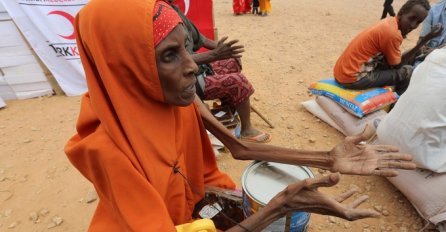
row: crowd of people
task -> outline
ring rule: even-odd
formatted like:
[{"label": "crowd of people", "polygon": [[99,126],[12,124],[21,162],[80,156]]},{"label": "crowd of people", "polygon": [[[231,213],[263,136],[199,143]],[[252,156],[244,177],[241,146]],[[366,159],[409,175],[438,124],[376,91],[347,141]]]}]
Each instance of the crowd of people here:
[{"label": "crowd of people", "polygon": [[[350,204],[341,203],[353,193],[334,198],[319,192],[317,187],[330,187],[336,185],[340,178],[339,174],[393,176],[398,175],[398,169],[416,169],[410,154],[400,153],[395,146],[366,144],[374,132],[368,128],[361,134],[349,137],[334,147],[321,152],[286,148],[265,144],[271,140],[271,136],[254,128],[250,122],[249,99],[254,89],[242,72],[240,58],[244,48],[236,41],[224,37],[216,42],[204,37],[171,0],[92,0],[75,16],[77,42],[88,85],[88,93],[83,95],[76,133],[66,144],[65,151],[72,164],[94,185],[100,199],[88,231],[175,231],[175,226],[193,221],[193,213],[197,203],[203,199],[206,185],[234,190],[235,183],[219,169],[206,129],[214,135],[228,148],[236,160],[257,160],[315,167],[332,171],[329,175],[296,182],[277,194],[262,210],[237,223],[226,231],[260,231],[276,220],[293,211],[304,211],[335,216],[350,220],[380,216],[375,210],[357,208],[366,198],[362,197]],[[440,1],[443,10],[431,10],[428,0],[408,0],[395,17],[388,17],[361,33],[352,41],[336,63],[334,74],[336,80],[347,88],[363,88],[386,85],[396,85],[396,91],[402,94],[407,87],[412,69],[408,62],[420,52],[437,47],[443,43],[444,37],[432,45],[433,40],[443,33],[442,27],[436,23],[444,19],[434,15],[444,11],[444,1]],[[220,98],[240,113],[242,126],[241,139],[235,138],[209,111],[201,100]],[[415,48],[402,55],[399,47],[406,35],[418,26],[427,16],[430,22],[425,21],[426,31]],[[251,1],[234,0],[234,14],[251,12]],[[260,0],[260,14],[269,14],[271,8],[269,0]],[[209,52],[195,53],[201,47],[207,48]]]},{"label": "crowd of people", "polygon": [[[251,13],[254,15],[266,16],[271,13],[272,6],[271,5],[271,0],[233,0],[233,9],[234,15],[239,15]],[[252,8],[252,13],[251,11]]]}]

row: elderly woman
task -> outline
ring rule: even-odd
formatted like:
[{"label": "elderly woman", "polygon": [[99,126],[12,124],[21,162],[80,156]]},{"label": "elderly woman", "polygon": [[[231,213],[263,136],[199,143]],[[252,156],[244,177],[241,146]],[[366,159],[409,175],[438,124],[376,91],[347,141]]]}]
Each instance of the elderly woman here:
[{"label": "elderly woman", "polygon": [[[214,154],[205,130],[205,126],[218,135],[233,151],[237,158],[270,160],[295,164],[305,164],[347,173],[360,174],[397,175],[395,170],[379,170],[392,167],[414,168],[409,156],[393,152],[394,148],[385,146],[375,147],[356,144],[367,137],[361,136],[350,138],[330,152],[315,152],[299,151],[260,144],[248,144],[231,137],[212,116],[203,115],[204,123],[197,107],[204,107],[195,103],[195,74],[197,67],[185,47],[187,36],[181,20],[168,4],[151,0],[91,0],[79,13],[76,19],[77,42],[86,74],[89,91],[82,99],[81,109],[77,125],[77,134],[68,141],[65,151],[73,165],[94,185],[100,200],[88,231],[175,231],[175,225],[191,222],[195,205],[203,198],[205,185],[234,189],[235,185],[229,177],[218,170]],[[356,209],[362,200],[346,206],[316,190],[319,186],[334,186],[340,178],[336,173],[325,177],[298,182],[289,186],[272,199],[262,210],[227,231],[259,231],[288,212],[294,210],[302,210],[338,216],[351,220],[379,215],[372,210]]]},{"label": "elderly woman", "polygon": [[[196,74],[197,81],[196,86],[197,95],[203,100],[209,100],[220,99],[223,105],[228,105],[237,111],[241,122],[240,139],[251,142],[266,143],[271,141],[272,136],[265,132],[259,130],[251,123],[251,108],[250,97],[254,92],[254,88],[247,78],[242,72],[241,59],[241,53],[244,52],[243,46],[238,44],[238,40],[229,40],[225,37],[217,41],[212,40],[201,34],[194,24],[175,4],[176,0],[167,0],[173,9],[179,14],[188,33],[188,40],[189,44],[187,46],[194,60],[199,66],[199,70]],[[207,49],[206,51],[196,52],[203,48]]]}]

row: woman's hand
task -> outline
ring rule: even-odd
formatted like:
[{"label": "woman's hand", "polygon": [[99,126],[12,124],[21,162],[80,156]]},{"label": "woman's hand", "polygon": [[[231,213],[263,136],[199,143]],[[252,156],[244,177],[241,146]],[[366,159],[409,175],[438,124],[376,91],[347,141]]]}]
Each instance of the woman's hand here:
[{"label": "woman's hand", "polygon": [[352,197],[357,190],[352,189],[336,197],[331,197],[318,191],[318,187],[330,187],[335,185],[339,182],[340,176],[334,173],[327,176],[307,179],[290,185],[284,190],[278,194],[272,199],[271,204],[277,204],[282,206],[281,208],[283,214],[292,211],[302,211],[326,215],[331,215],[349,220],[351,221],[364,218],[375,217],[380,217],[379,213],[371,209],[358,209],[357,207],[367,200],[368,196],[364,195],[357,198],[348,204],[343,204],[344,201]]},{"label": "woman's hand", "polygon": [[330,171],[334,172],[338,172],[346,174],[365,175],[376,175],[389,177],[398,176],[398,171],[394,169],[415,169],[416,165],[412,162],[412,156],[408,154],[403,154],[398,152],[399,150],[397,147],[389,145],[370,145],[362,143],[371,139],[376,134],[368,125],[362,134],[354,136],[347,136],[344,141],[332,149],[329,153],[330,159],[334,162]]},{"label": "woman's hand", "polygon": [[224,37],[218,41],[216,48],[212,50],[212,52],[214,56],[214,60],[222,60],[231,58],[235,58],[237,59],[241,57],[241,53],[245,52],[244,51],[244,46],[236,44],[240,41],[236,40],[232,40],[227,42],[225,41],[229,38],[228,37]]}]

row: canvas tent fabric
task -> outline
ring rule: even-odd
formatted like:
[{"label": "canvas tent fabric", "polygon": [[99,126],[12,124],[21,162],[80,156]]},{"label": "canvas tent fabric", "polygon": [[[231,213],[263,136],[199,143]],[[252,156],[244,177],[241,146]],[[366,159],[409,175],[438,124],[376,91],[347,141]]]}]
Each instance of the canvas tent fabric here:
[{"label": "canvas tent fabric", "polygon": [[[54,77],[59,85],[66,95],[71,96],[81,95],[87,91],[87,87],[83,69],[80,59],[74,34],[74,20],[77,13],[84,5],[88,3],[88,0],[63,0],[53,1],[31,0],[0,0],[7,12],[14,21],[9,23],[15,23],[35,52]],[[209,38],[214,38],[214,30],[212,6],[212,0],[177,0],[176,3],[197,26],[201,32]],[[15,91],[4,84],[2,89],[2,79],[0,79],[0,95],[3,91],[4,95],[13,96]],[[29,80],[27,76],[17,80],[21,82]],[[22,63],[29,60],[19,59]]]},{"label": "canvas tent fabric", "polygon": [[0,1],[0,96],[3,100],[18,99],[25,99],[50,94],[53,92],[50,83],[48,82],[44,71],[39,63],[38,59],[34,54],[31,47],[27,43],[15,25],[13,21]]},{"label": "canvas tent fabric", "polygon": [[74,34],[74,17],[77,13],[88,1],[86,0],[47,1],[33,0],[0,0],[13,20],[35,52],[50,71],[65,94],[69,96],[79,95],[85,93],[87,89],[82,66],[78,52]]},{"label": "canvas tent fabric", "polygon": [[4,108],[6,105],[6,104],[2,98],[0,96],[0,108]]}]

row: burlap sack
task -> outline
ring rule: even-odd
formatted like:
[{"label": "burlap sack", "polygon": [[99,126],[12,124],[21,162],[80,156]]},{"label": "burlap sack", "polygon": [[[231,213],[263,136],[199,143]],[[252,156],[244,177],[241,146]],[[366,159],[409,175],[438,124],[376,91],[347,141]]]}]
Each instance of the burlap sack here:
[{"label": "burlap sack", "polygon": [[399,170],[400,174],[396,177],[388,178],[389,181],[404,194],[423,218],[436,225],[440,232],[446,222],[446,173],[441,174],[421,169],[416,170]]},{"label": "burlap sack", "polygon": [[347,111],[342,107],[338,104],[329,98],[322,96],[317,96],[316,101],[317,103],[334,122],[340,127],[341,131],[345,132],[344,134],[348,136],[353,135],[360,134],[368,123],[371,126],[376,130],[380,122],[387,114],[384,110],[380,110],[369,114],[361,118],[356,117]]}]

